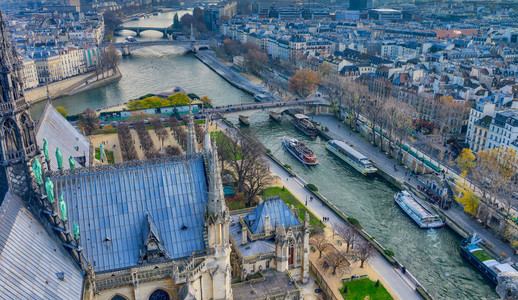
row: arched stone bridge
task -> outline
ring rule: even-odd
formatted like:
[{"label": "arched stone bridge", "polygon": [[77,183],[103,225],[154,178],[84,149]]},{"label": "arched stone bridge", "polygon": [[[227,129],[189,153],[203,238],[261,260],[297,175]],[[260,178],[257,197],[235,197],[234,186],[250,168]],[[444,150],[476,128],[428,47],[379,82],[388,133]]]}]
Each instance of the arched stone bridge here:
[{"label": "arched stone bridge", "polygon": [[154,31],[161,32],[165,38],[175,33],[181,33],[182,31],[181,29],[177,29],[170,27],[166,27],[162,28],[158,27],[148,27],[124,26],[120,26],[115,29],[115,32],[126,30],[135,32],[137,37],[140,37],[141,32],[148,31]]},{"label": "arched stone bridge", "polygon": [[[209,49],[209,41],[205,40],[158,40],[154,41],[145,41],[129,42],[125,42],[115,43],[111,44],[121,51],[123,56],[130,55],[132,50],[138,49],[151,46],[165,46],[170,45],[182,47],[188,50],[193,52],[197,52],[201,50]],[[106,47],[110,45],[107,44],[102,46]]]}]

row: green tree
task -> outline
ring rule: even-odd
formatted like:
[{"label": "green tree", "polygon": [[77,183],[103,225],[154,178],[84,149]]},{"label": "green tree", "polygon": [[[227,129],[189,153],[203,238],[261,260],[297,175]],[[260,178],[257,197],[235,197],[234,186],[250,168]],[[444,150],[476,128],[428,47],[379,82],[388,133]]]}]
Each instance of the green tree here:
[{"label": "green tree", "polygon": [[67,110],[62,106],[57,106],[56,109],[62,116],[66,118],[68,114]]},{"label": "green tree", "polygon": [[182,28],[181,27],[181,24],[177,13],[175,13],[173,20],[173,28],[178,29]]}]

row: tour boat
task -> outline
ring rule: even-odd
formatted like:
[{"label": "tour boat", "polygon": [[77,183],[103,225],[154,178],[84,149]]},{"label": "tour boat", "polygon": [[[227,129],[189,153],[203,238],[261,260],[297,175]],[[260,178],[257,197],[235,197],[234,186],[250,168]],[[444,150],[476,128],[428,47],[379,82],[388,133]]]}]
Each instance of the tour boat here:
[{"label": "tour boat", "polygon": [[518,272],[511,264],[507,263],[501,263],[496,260],[492,257],[480,247],[477,244],[482,241],[477,236],[475,232],[470,238],[466,239],[461,242],[461,247],[460,252],[463,257],[494,283],[498,284],[497,278],[499,273],[504,272],[513,272],[518,274]]},{"label": "tour boat", "polygon": [[407,191],[402,191],[395,194],[394,197],[395,202],[399,205],[404,212],[408,215],[422,228],[435,228],[444,226],[445,224],[440,218],[437,214],[430,212],[430,210],[417,201],[414,196]]},{"label": "tour boat", "polygon": [[254,94],[254,97],[257,101],[262,102],[268,101],[268,95],[261,93],[258,93]]},{"label": "tour boat", "polygon": [[239,115],[239,120],[241,124],[246,125],[250,125],[250,123],[249,116],[243,115]]},{"label": "tour boat", "polygon": [[334,140],[330,140],[326,145],[326,149],[327,149],[361,173],[366,176],[377,172],[377,170],[369,159],[348,145],[344,141]]},{"label": "tour boat", "polygon": [[283,139],[283,144],[289,152],[301,162],[306,165],[315,165],[319,163],[314,152],[307,147],[302,143],[293,137],[285,136]]},{"label": "tour boat", "polygon": [[274,111],[269,111],[269,117],[274,120],[276,121],[280,121],[281,119],[281,114]]},{"label": "tour boat", "polygon": [[308,117],[302,114],[296,114],[294,115],[295,121],[295,127],[302,131],[305,134],[312,137],[316,137],[317,133],[317,129],[314,124],[310,121]]},{"label": "tour boat", "polygon": [[136,42],[137,41],[134,37],[128,36],[127,35],[126,40],[129,42]]}]

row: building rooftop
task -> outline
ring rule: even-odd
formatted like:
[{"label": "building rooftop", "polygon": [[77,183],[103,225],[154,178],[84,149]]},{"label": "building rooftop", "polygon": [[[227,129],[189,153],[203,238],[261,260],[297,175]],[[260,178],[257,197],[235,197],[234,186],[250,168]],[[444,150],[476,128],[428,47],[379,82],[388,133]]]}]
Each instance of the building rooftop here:
[{"label": "building rooftop", "polygon": [[58,196],[63,192],[68,211],[69,224],[75,223],[79,226],[84,247],[84,253],[96,272],[101,272],[135,266],[139,263],[140,254],[144,252],[145,235],[149,232],[149,219],[154,220],[153,230],[160,236],[160,241],[171,260],[187,257],[195,251],[207,248],[203,235],[205,222],[203,217],[207,203],[207,187],[204,164],[200,154],[187,157],[170,157],[165,159],[141,161],[91,168],[85,168],[67,171],[59,176],[56,171],[52,177]]},{"label": "building rooftop", "polygon": [[266,200],[251,211],[244,217],[244,219],[248,226],[251,232],[255,234],[264,232],[266,217],[269,216],[270,228],[273,230],[276,224],[287,227],[300,225],[299,221],[285,203],[279,197]]},{"label": "building rooftop", "polygon": [[8,191],[0,208],[0,226],[2,230],[0,234],[0,299],[81,299],[82,295],[83,277],[82,271],[70,255],[52,235],[48,233],[35,217],[24,205],[21,199]]},{"label": "building rooftop", "polygon": [[234,300],[244,299],[248,300],[257,299],[265,299],[269,297],[279,296],[298,289],[296,285],[286,273],[275,271],[277,270],[269,269],[263,271],[264,281],[255,282],[251,283],[245,282],[232,285]]},{"label": "building rooftop", "polygon": [[57,170],[58,166],[55,154],[58,146],[63,155],[64,168],[68,169],[69,166],[68,159],[71,155],[76,162],[76,166],[80,168],[82,164],[89,166],[90,156],[90,141],[85,137],[75,128],[48,102],[41,116],[36,129],[36,137],[38,145],[43,146],[43,139],[47,139],[49,154],[52,160],[50,162],[52,170]]}]

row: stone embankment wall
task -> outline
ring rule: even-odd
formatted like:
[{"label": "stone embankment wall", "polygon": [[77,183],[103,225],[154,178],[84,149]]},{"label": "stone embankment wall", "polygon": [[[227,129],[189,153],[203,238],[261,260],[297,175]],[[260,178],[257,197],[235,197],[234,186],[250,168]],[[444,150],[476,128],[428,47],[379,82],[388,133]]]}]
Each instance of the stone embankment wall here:
[{"label": "stone embankment wall", "polygon": [[[103,79],[101,74],[98,81],[95,72],[92,72],[76,76],[63,80],[49,84],[48,89],[49,95],[51,99],[57,98],[63,96],[70,95],[100,86],[114,81],[120,79],[121,75],[117,68],[116,72],[111,71],[107,71]],[[47,99],[47,86],[39,86],[39,87],[25,91],[25,98],[29,103],[33,103]]]}]

